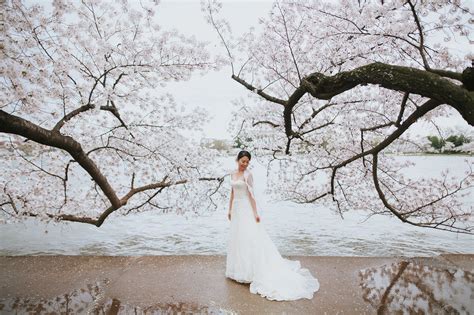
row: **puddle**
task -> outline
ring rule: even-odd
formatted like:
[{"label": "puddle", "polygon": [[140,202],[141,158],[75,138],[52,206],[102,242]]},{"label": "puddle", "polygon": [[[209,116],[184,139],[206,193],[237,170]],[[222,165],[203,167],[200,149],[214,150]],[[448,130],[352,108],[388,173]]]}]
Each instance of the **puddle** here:
[{"label": "puddle", "polygon": [[0,300],[0,314],[87,314],[93,309],[96,302],[100,299],[103,286],[107,284],[107,280],[105,281],[92,284],[87,284],[86,286],[60,296],[55,297],[49,300],[32,297],[16,297]]},{"label": "puddle", "polygon": [[235,314],[237,313],[211,306],[202,306],[191,303],[176,303],[156,304],[151,306],[145,307],[123,304],[118,299],[114,299],[108,301],[100,310],[98,309],[95,314],[105,314],[109,315],[116,314]]},{"label": "puddle", "polygon": [[414,262],[402,261],[381,267],[364,269],[359,272],[360,283],[364,300],[369,303],[380,314],[468,314],[474,312],[474,273],[454,268],[433,267]]},{"label": "puddle", "polygon": [[17,297],[5,299],[0,299],[0,314],[102,314],[106,315],[125,314],[237,314],[234,312],[215,306],[199,305],[191,303],[178,302],[176,303],[163,303],[151,305],[146,307],[127,304],[115,298],[105,297],[105,287],[108,283],[108,280],[87,285],[66,294],[49,299],[42,299],[31,297]]}]

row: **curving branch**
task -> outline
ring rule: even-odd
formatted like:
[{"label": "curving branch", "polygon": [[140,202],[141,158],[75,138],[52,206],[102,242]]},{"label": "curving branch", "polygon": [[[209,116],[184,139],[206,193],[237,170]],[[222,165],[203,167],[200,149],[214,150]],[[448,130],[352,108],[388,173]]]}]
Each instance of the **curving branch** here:
[{"label": "curving branch", "polygon": [[90,104],[86,104],[72,111],[67,114],[53,127],[52,131],[57,132],[63,127],[65,123],[81,113],[89,110],[94,108],[94,105]]},{"label": "curving branch", "polygon": [[296,71],[298,75],[299,80],[301,81],[302,77],[299,69],[298,64],[295,57],[291,43],[291,41],[288,30],[287,22],[284,14],[278,2],[276,2],[276,4],[279,10],[283,21],[283,25],[285,30],[285,39],[288,45],[289,50],[293,61],[293,63],[295,66]]},{"label": "curving branch", "polygon": [[285,100],[274,97],[264,92],[260,89],[258,89],[244,80],[237,76],[233,74],[231,75],[232,79],[233,79],[245,87],[249,90],[259,95],[265,99],[271,102],[279,104],[284,106],[286,105],[286,101]]},{"label": "curving branch", "polygon": [[106,178],[92,159],[90,159],[79,143],[71,137],[62,135],[58,131],[45,129],[27,120],[17,116],[9,114],[0,109],[0,132],[15,134],[19,135],[36,142],[42,144],[61,149],[69,153],[93,179],[99,186],[112,205],[113,209],[118,209],[122,205],[114,190],[111,186]]},{"label": "curving branch", "polygon": [[270,121],[266,120],[264,121],[258,121],[253,123],[252,126],[256,126],[260,124],[267,124],[275,128],[279,127],[280,125]]},{"label": "curving branch", "polygon": [[[126,205],[131,198],[135,195],[143,192],[157,189],[157,191],[145,202],[139,206],[131,209],[129,212],[134,209],[138,209],[151,201],[156,195],[160,193],[166,188],[174,186],[186,184],[189,180],[167,181],[167,176],[160,182],[154,183],[135,188],[131,188],[120,200],[121,207]],[[79,216],[67,214],[54,214],[48,213],[42,214],[54,220],[87,223],[100,227],[108,216],[118,209],[113,206],[109,206],[98,218],[93,218],[85,216]],[[224,180],[222,176],[221,178],[200,178],[201,181],[218,181],[219,185],[218,189]],[[23,212],[24,215],[38,218],[39,214],[31,212]],[[13,207],[14,203],[11,201]]]},{"label": "curving branch", "polygon": [[[285,17],[282,9],[279,4],[274,9],[277,16],[282,15],[283,21],[269,21],[266,25],[274,28],[270,30],[282,40],[273,48],[285,52],[286,60],[275,60],[276,56],[268,62],[286,61],[285,66],[294,69],[300,80],[298,87],[285,78],[284,73],[279,73],[276,66],[267,65],[264,58],[255,61],[269,81],[282,79],[288,82],[278,91],[269,93],[265,88],[257,87],[246,81],[243,76],[232,74],[232,79],[267,101],[284,106],[282,112],[286,138],[281,150],[265,148],[275,153],[283,151],[290,155],[292,139],[298,139],[311,145],[303,136],[307,133],[328,126],[331,122],[321,121],[318,127],[308,127],[322,110],[329,107],[330,101],[319,109],[313,109],[312,113],[307,113],[302,123],[298,126],[296,113],[297,105],[306,93],[319,100],[328,100],[360,86],[375,85],[383,89],[399,92],[404,95],[401,104],[395,105],[399,115],[392,117],[384,113],[377,113],[384,118],[372,126],[361,126],[360,151],[351,147],[346,149],[351,155],[341,162],[337,157],[326,165],[317,166],[313,172],[324,170],[330,170],[330,186],[323,190],[301,198],[302,202],[312,202],[330,195],[339,207],[343,197],[348,199],[336,176],[339,169],[357,160],[362,159],[366,175],[371,173],[370,167],[366,167],[365,157],[373,155],[377,165],[376,156],[394,142],[420,118],[439,106],[445,104],[457,110],[469,125],[474,126],[474,65],[465,69],[462,73],[450,70],[432,69],[429,64],[431,49],[426,44],[426,36],[417,8],[417,1],[405,0],[403,9],[412,15],[412,23],[417,28],[405,38],[400,34],[389,34],[368,29],[365,20],[359,25],[344,16],[318,10],[321,13],[351,24],[348,30],[339,31],[336,26],[336,36],[343,36],[349,40],[355,36],[380,36],[394,43],[402,41],[417,53],[413,55],[400,47],[401,55],[407,54],[419,67],[401,66],[378,62],[374,62],[331,75],[318,60],[314,60],[315,65],[320,64],[319,68],[313,68],[314,73],[302,77],[294,54],[289,29],[285,23],[292,22]],[[472,228],[458,228],[456,222],[460,215],[449,213],[443,218],[439,216],[431,221],[425,213],[432,204],[428,203],[416,209],[417,213],[412,214],[395,209],[384,210],[384,213],[399,211],[400,217],[415,219],[417,214],[427,219],[429,224],[410,222],[415,225],[424,226],[472,234]],[[381,141],[370,147],[364,142],[364,132],[372,132],[379,130],[391,133]],[[414,111],[407,115],[409,94],[424,97],[424,102],[420,107],[416,103]],[[382,182],[377,181],[379,191],[389,191],[395,196],[396,190],[392,191]],[[284,127],[273,125],[263,118],[255,125],[266,124],[275,127]],[[440,199],[434,199],[433,204],[452,195],[441,193]],[[337,184],[341,187],[343,196],[336,196]],[[359,59],[374,60],[370,55],[366,56],[360,55]],[[267,48],[256,42],[252,43],[260,49]],[[282,28],[275,29],[275,23],[279,23]],[[328,39],[315,37],[319,42]],[[292,27],[298,26],[298,22],[293,21]],[[343,65],[332,64],[333,69]],[[314,64],[308,59],[307,65]],[[291,53],[286,54],[288,47]],[[297,190],[291,193],[298,195]],[[258,74],[256,69],[252,74]]]},{"label": "curving branch", "polygon": [[[135,195],[142,192],[149,190],[158,189],[162,190],[165,188],[173,186],[185,184],[188,180],[184,180],[173,182],[167,182],[165,179],[164,181],[143,186],[135,188],[130,189],[130,190],[125,196],[120,199],[121,205],[126,205],[129,199]],[[116,210],[111,206],[100,215],[98,219],[95,219],[94,225],[100,227],[104,221],[110,214]]]},{"label": "curving branch", "polygon": [[373,156],[372,171],[372,175],[375,188],[380,199],[385,207],[402,222],[421,227],[425,227],[448,231],[454,231],[458,233],[469,234],[473,234],[472,228],[464,228],[453,226],[456,222],[456,216],[452,214],[446,217],[441,218],[441,221],[436,220],[436,218],[432,215],[432,222],[415,222],[409,219],[409,215],[413,213],[417,213],[417,218],[419,215],[419,211],[423,208],[433,204],[444,198],[448,197],[454,193],[449,193],[425,205],[419,207],[411,211],[407,212],[403,212],[398,209],[394,206],[390,204],[380,186],[380,180],[378,176],[378,153],[374,153]]},{"label": "curving branch", "polygon": [[[453,83],[436,73],[409,67],[390,65],[376,62],[355,69],[351,71],[341,72],[333,76],[329,76],[316,72],[302,79],[300,86],[285,100],[272,96],[258,89],[241,78],[232,74],[233,79],[248,89],[256,93],[268,101],[285,106],[283,112],[285,127],[285,133],[288,137],[287,150],[288,154],[291,141],[295,134],[292,128],[292,118],[293,108],[307,92],[317,99],[330,99],[335,96],[343,93],[360,85],[375,84],[391,90],[420,95],[428,98],[440,104],[447,104],[455,108],[470,125],[474,126],[474,95],[462,86]],[[402,110],[396,122],[399,124],[403,114]]]},{"label": "curving branch", "polygon": [[[112,105],[105,105],[100,107],[101,110],[108,111],[112,113],[119,121],[121,125],[120,126],[125,128],[125,129],[129,130],[128,126],[125,123],[121,117],[120,113],[115,105],[114,101],[110,100],[110,104]],[[133,134],[130,131],[130,135],[134,138]]]},{"label": "curving branch", "polygon": [[424,66],[426,70],[429,70],[430,68],[425,54],[424,39],[423,29],[414,5],[411,0],[406,1],[409,5],[416,24],[419,34],[420,42],[418,47],[417,47],[420,53],[423,63]]},{"label": "curving branch", "polygon": [[320,99],[329,99],[344,92],[354,88],[359,85],[372,84],[378,85],[387,89],[420,95],[451,106],[456,109],[469,124],[474,126],[474,96],[466,89],[461,86],[455,84],[437,74],[427,71],[409,67],[397,66],[377,62],[363,66],[353,70],[339,73],[333,76],[327,76],[321,73],[313,73],[302,80],[302,86],[314,97]]},{"label": "curving branch", "polygon": [[382,141],[372,148],[366,151],[364,151],[346,160],[335,165],[326,167],[320,169],[331,169],[333,170],[331,178],[331,194],[334,194],[334,182],[337,170],[338,169],[343,167],[354,161],[369,155],[377,154],[383,150],[387,147],[397,139],[413,124],[421,117],[441,104],[438,102],[433,100],[429,100],[416,109],[399,127]]},{"label": "curving branch", "polygon": [[214,20],[214,16],[212,12],[212,6],[210,2],[211,1],[208,1],[206,9],[207,9],[209,16],[209,21],[210,23],[214,28],[218,34],[219,37],[225,48],[230,61],[231,68],[232,70],[232,74],[234,74],[234,68],[233,61],[234,59],[230,51],[229,46],[223,36],[222,32],[218,26],[216,21]]},{"label": "curving branch", "polygon": [[292,115],[294,107],[305,94],[307,92],[303,86],[298,87],[289,97],[287,100],[280,99],[272,96],[255,87],[239,77],[232,74],[232,78],[251,91],[256,93],[265,99],[271,102],[285,106],[283,113],[284,119],[285,133],[288,139],[286,153],[288,154],[290,149],[291,141],[294,137],[295,133],[292,129]]},{"label": "curving branch", "polygon": [[[360,140],[361,151],[364,151],[364,132],[370,131],[374,131],[380,129],[392,126],[400,127],[400,126],[409,96],[409,93],[405,93],[403,97],[398,116],[396,120],[397,121],[390,121],[384,124],[379,125],[370,127],[364,128],[361,129],[361,142]],[[365,159],[364,161],[364,166],[365,164]]]}]

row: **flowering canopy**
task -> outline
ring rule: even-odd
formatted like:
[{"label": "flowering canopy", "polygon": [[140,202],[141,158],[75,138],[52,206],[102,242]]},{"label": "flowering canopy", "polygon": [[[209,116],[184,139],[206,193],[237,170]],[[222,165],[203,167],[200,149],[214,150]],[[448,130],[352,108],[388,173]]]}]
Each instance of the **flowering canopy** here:
[{"label": "flowering canopy", "polygon": [[27,6],[15,0],[3,5],[5,10],[5,38],[2,46],[0,132],[10,134],[5,143],[8,150],[2,158],[2,173],[0,183],[2,216],[7,220],[29,216],[89,223],[100,226],[109,214],[119,209],[122,214],[151,209],[162,211],[198,211],[214,205],[219,196],[216,192],[222,181],[199,160],[203,154],[211,162],[216,154],[200,147],[186,138],[182,131],[198,131],[207,115],[200,109],[187,110],[179,106],[165,90],[166,82],[187,80],[196,72],[203,73],[216,67],[205,45],[194,38],[187,38],[174,31],[163,30],[154,19],[157,3],[144,1],[137,4],[127,2],[79,1],[55,0],[49,7],[36,4]]},{"label": "flowering canopy", "polygon": [[[281,198],[301,203],[326,202],[336,205],[340,214],[349,209],[364,209],[376,213],[387,213],[414,225],[472,234],[472,206],[462,201],[472,189],[472,162],[467,161],[467,172],[460,178],[452,178],[448,171],[434,178],[411,178],[402,172],[410,163],[398,163],[384,152],[391,144],[410,140],[405,133],[415,122],[450,115],[460,115],[469,125],[474,126],[474,87],[473,68],[469,66],[474,57],[469,49],[472,12],[463,1],[341,1],[336,2],[322,1],[276,1],[267,17],[262,19],[260,31],[251,30],[241,38],[233,40],[228,22],[219,18],[220,4],[210,1],[203,5],[210,23],[217,32],[225,48],[234,80],[253,93],[249,96],[250,102],[238,101],[239,110],[232,127],[238,139],[252,139],[246,145],[268,159],[271,191]],[[465,43],[464,48],[456,53],[449,49],[452,41]]]}]

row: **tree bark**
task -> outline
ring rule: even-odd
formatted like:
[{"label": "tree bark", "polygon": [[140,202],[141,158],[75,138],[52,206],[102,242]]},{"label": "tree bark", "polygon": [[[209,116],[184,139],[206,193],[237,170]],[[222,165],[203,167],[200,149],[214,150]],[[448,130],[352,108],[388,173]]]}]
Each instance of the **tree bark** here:
[{"label": "tree bark", "polygon": [[375,84],[388,89],[420,95],[454,107],[471,126],[474,126],[474,93],[465,88],[463,85],[457,85],[445,78],[435,73],[423,70],[407,67],[390,65],[377,62],[357,68],[351,71],[341,72],[333,76],[327,76],[321,73],[313,73],[303,79],[301,83],[312,96],[319,99],[329,99],[359,85]]},{"label": "tree bark", "polygon": [[111,203],[114,210],[120,208],[122,204],[116,193],[100,170],[92,159],[90,159],[84,151],[79,143],[71,137],[62,135],[59,131],[49,130],[41,127],[29,121],[14,115],[9,114],[0,109],[0,132],[15,134],[22,136],[35,142],[67,151],[81,166],[92,178],[99,186]]}]

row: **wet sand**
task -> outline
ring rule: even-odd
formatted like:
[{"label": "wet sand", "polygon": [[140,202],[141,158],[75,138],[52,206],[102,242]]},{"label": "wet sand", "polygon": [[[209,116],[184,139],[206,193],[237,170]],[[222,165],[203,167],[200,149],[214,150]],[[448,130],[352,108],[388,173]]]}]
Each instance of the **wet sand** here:
[{"label": "wet sand", "polygon": [[225,277],[225,256],[4,256],[0,257],[0,314],[25,313],[41,314],[45,313],[94,314],[192,314],[196,313],[211,314],[381,314],[399,311],[422,311],[430,313],[474,313],[474,255],[442,255],[437,257],[427,258],[321,257],[288,257],[299,261],[320,281],[320,289],[311,300],[304,299],[295,301],[281,302],[270,301],[249,292],[249,285],[237,283]]}]

